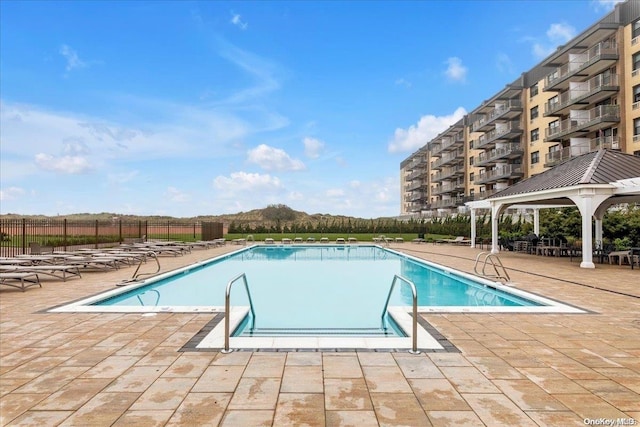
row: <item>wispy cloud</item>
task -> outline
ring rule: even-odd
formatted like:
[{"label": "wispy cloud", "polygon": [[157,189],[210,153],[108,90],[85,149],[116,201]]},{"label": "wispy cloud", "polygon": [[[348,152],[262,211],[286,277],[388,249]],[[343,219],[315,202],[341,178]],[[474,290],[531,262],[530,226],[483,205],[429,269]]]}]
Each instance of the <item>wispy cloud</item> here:
[{"label": "wispy cloud", "polygon": [[305,155],[309,158],[313,159],[317,159],[320,155],[324,149],[325,143],[318,139],[309,137],[305,137],[303,141],[305,151]]},{"label": "wispy cloud", "polygon": [[498,70],[502,73],[514,74],[516,71],[513,63],[508,55],[504,53],[498,53],[496,60],[496,66]]},{"label": "wispy cloud", "polygon": [[616,4],[624,2],[626,0],[592,0],[592,4],[594,9],[599,12],[602,11],[607,11],[612,10],[615,6]]},{"label": "wispy cloud", "polygon": [[71,71],[75,69],[88,67],[88,65],[85,61],[81,60],[77,52],[69,46],[64,44],[60,47],[59,52],[66,60],[66,71]]},{"label": "wispy cloud", "polygon": [[299,160],[291,158],[284,150],[272,147],[265,144],[262,144],[248,151],[248,161],[258,165],[263,169],[267,171],[296,171],[305,169],[305,166],[303,162]]},{"label": "wispy cloud", "polygon": [[412,83],[404,78],[400,78],[395,81],[395,83],[396,85],[405,87],[406,88],[410,88],[412,85]]},{"label": "wispy cloud", "polygon": [[8,187],[10,188],[0,190],[0,201],[5,201],[14,200],[20,197],[25,194],[25,190],[23,188],[17,187]]},{"label": "wispy cloud", "polygon": [[533,43],[532,48],[532,52],[537,59],[544,59],[555,51],[558,46],[562,45],[575,37],[576,31],[574,27],[565,23],[555,23],[550,25],[549,29],[545,33],[546,37],[542,40],[536,39],[531,39]]},{"label": "wispy cloud", "polygon": [[459,107],[452,115],[442,116],[426,115],[421,117],[417,124],[411,126],[407,129],[398,128],[395,131],[393,139],[388,143],[388,151],[392,153],[400,152],[413,151],[423,146],[447,128],[461,119],[467,112],[463,107]]},{"label": "wispy cloud", "polygon": [[190,201],[192,197],[188,193],[184,192],[173,186],[169,186],[166,191],[165,195],[167,199],[172,202],[184,203]]},{"label": "wispy cloud", "polygon": [[63,156],[54,156],[43,153],[39,153],[35,155],[35,163],[44,170],[65,174],[81,174],[89,172],[94,169],[87,157],[79,156],[71,156],[67,155]]},{"label": "wispy cloud", "polygon": [[242,20],[241,14],[237,14],[232,12],[232,17],[230,21],[230,23],[236,26],[242,30],[246,30],[248,27],[248,23]]},{"label": "wispy cloud", "polygon": [[449,57],[445,63],[447,64],[447,68],[445,72],[446,77],[451,81],[464,83],[466,81],[466,77],[468,70],[462,63],[461,59],[457,57]]}]

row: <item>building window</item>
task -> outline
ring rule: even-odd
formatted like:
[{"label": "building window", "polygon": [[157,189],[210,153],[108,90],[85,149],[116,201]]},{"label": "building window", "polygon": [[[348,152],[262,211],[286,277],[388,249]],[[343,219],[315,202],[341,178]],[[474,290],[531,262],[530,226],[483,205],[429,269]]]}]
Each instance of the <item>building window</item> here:
[{"label": "building window", "polygon": [[539,111],[538,106],[536,106],[530,109],[530,120],[534,120],[534,119],[538,118],[539,114]]},{"label": "building window", "polygon": [[472,165],[470,166],[474,165],[474,156],[470,156],[472,157],[469,157],[469,165]]},{"label": "building window", "polygon": [[640,135],[640,118],[636,118],[633,123],[634,129],[634,137]]},{"label": "building window", "polygon": [[530,87],[530,99],[538,94],[538,83],[537,83]]},{"label": "building window", "polygon": [[474,142],[475,141],[471,140],[469,142],[469,149],[473,149],[474,147]]},{"label": "building window", "polygon": [[638,72],[636,71],[640,69],[640,51],[632,56],[632,71]]},{"label": "building window", "polygon": [[530,142],[532,143],[538,140],[539,138],[539,128],[537,128],[530,131]]},{"label": "building window", "polygon": [[539,151],[536,151],[531,153],[531,163],[532,165],[538,163],[539,163]]},{"label": "building window", "polygon": [[470,182],[474,182],[474,172],[471,172],[469,175],[469,180]]},{"label": "building window", "polygon": [[634,22],[632,28],[632,38],[636,38],[636,37],[640,36],[640,20],[638,20]]},{"label": "building window", "polygon": [[633,87],[633,103],[640,102],[640,85],[637,85]]}]

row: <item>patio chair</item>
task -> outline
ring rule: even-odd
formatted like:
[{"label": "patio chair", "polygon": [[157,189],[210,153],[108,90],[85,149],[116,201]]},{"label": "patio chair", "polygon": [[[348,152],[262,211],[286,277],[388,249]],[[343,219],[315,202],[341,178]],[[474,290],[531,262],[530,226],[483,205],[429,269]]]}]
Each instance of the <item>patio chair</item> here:
[{"label": "patio chair", "polygon": [[20,289],[24,292],[28,287],[33,286],[38,286],[42,287],[38,274],[34,273],[24,273],[11,272],[7,273],[0,273],[0,285],[4,285],[14,287]]}]

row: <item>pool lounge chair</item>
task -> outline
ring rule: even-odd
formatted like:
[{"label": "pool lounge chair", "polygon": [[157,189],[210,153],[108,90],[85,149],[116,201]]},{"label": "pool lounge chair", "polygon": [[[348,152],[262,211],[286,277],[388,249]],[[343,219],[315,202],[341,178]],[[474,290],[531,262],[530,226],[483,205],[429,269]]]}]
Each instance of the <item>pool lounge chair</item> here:
[{"label": "pool lounge chair", "polygon": [[303,243],[303,239],[301,237],[298,237],[294,238],[293,242],[294,244],[297,243]]},{"label": "pool lounge chair", "polygon": [[344,238],[337,238],[336,240],[336,244],[345,244],[346,242]]},{"label": "pool lounge chair", "polygon": [[454,239],[441,239],[436,241],[436,243],[446,243],[462,245],[471,244],[471,240],[467,239],[463,236],[458,236]]},{"label": "pool lounge chair", "polygon": [[275,242],[273,238],[265,238],[264,241],[265,244],[269,244],[270,245],[275,244]]},{"label": "pool lounge chair", "polygon": [[353,237],[350,237],[347,239],[348,243],[356,243],[358,242],[357,238]]},{"label": "pool lounge chair", "polygon": [[320,243],[329,243],[329,239],[327,237],[323,237],[320,239]]},{"label": "pool lounge chair", "polygon": [[315,243],[316,240],[315,237],[308,237],[307,239],[307,243]]},{"label": "pool lounge chair", "polygon": [[289,238],[283,238],[282,240],[282,244],[292,244],[292,240]]},{"label": "pool lounge chair", "polygon": [[33,286],[38,286],[42,287],[37,273],[24,273],[10,272],[8,273],[0,273],[0,285],[4,285],[14,287],[20,289],[24,292],[28,287]]},{"label": "pool lounge chair", "polygon": [[48,275],[65,281],[69,278],[76,277],[81,278],[79,267],[74,265],[22,265],[18,266],[0,266],[0,272],[5,273],[35,273]]}]

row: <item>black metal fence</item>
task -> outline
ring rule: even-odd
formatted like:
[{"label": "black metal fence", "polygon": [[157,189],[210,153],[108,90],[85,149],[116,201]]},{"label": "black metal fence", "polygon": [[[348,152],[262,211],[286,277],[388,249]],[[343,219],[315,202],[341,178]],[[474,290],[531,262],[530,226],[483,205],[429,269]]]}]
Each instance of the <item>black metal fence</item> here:
[{"label": "black metal fence", "polygon": [[202,223],[189,221],[132,221],[120,220],[106,221],[92,220],[88,221],[60,219],[52,219],[38,220],[21,218],[23,219],[0,219],[0,256],[12,256],[29,253],[29,242],[36,242],[43,246],[51,247],[59,251],[66,251],[81,248],[97,248],[117,245],[131,238],[155,239],[183,241],[193,241],[201,239],[202,229]]}]

